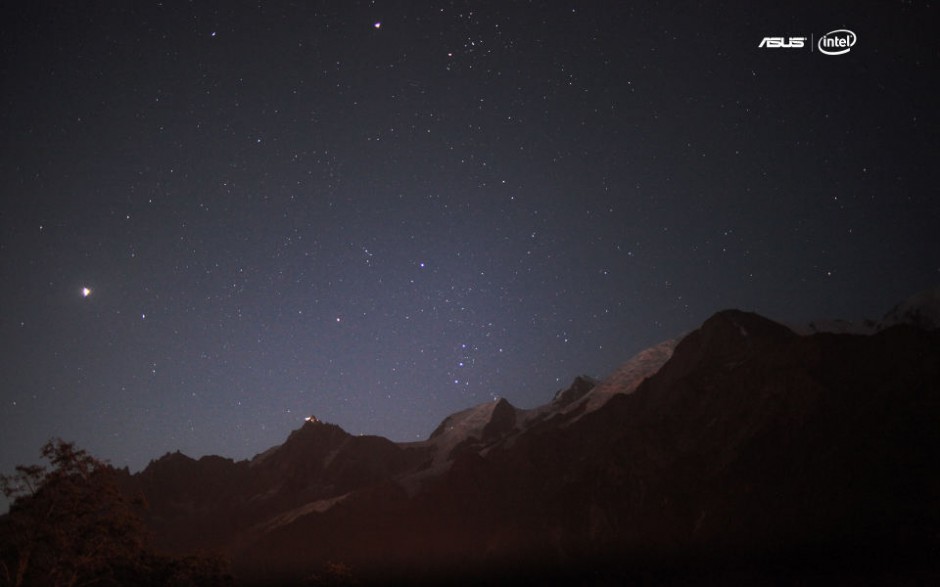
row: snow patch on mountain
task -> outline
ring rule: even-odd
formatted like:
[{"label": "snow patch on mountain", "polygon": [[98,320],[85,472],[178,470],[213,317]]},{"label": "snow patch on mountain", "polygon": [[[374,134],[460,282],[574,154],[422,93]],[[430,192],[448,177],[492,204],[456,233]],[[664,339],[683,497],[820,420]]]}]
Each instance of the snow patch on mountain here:
[{"label": "snow patch on mountain", "polygon": [[278,528],[286,526],[304,516],[315,513],[323,513],[347,499],[349,496],[349,493],[327,499],[313,501],[274,516],[255,526],[249,533],[259,536],[272,532]]},{"label": "snow patch on mountain", "polygon": [[480,404],[453,414],[444,419],[431,435],[427,442],[435,447],[434,465],[438,465],[448,460],[452,452],[457,446],[470,440],[484,441],[489,428],[498,418],[500,412],[511,415],[508,411],[516,412],[515,408],[504,399],[500,399]]},{"label": "snow patch on mountain", "polygon": [[600,408],[615,394],[632,394],[644,380],[657,372],[671,357],[674,350],[680,338],[665,341],[640,352],[618,368],[613,373],[603,380],[578,401],[574,402],[563,409],[564,414],[579,410],[588,413]]}]

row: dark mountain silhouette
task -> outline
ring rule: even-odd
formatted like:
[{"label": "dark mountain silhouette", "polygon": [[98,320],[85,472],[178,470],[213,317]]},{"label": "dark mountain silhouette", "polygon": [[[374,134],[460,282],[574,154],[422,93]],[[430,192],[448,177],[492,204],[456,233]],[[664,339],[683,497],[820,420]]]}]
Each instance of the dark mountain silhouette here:
[{"label": "dark mountain silhouette", "polygon": [[[940,330],[898,320],[871,335],[820,333],[805,336],[755,314],[731,310],[717,313],[685,338],[646,350],[601,383],[580,377],[543,407],[522,411],[503,399],[452,414],[422,443],[395,443],[380,437],[351,436],[335,425],[310,420],[284,443],[244,463],[209,456],[196,461],[177,453],[163,457],[124,483],[144,493],[150,502],[149,523],[160,544],[169,550],[218,549],[231,556],[236,574],[245,582],[300,584],[333,563],[344,563],[363,582],[529,582],[594,584],[633,581],[648,583],[855,582],[931,582],[940,574]],[[927,315],[907,308],[908,315]]]}]

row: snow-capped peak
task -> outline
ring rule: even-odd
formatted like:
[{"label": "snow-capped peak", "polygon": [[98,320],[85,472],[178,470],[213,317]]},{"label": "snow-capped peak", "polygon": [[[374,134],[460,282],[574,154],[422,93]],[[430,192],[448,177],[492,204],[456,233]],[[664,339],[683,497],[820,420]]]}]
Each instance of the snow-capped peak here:
[{"label": "snow-capped peak", "polygon": [[608,376],[586,394],[580,401],[574,402],[565,408],[566,413],[582,407],[586,413],[596,410],[609,400],[614,394],[628,394],[634,392],[643,381],[657,372],[670,358],[679,339],[673,339],[665,341],[638,353]]},{"label": "snow-capped peak", "polygon": [[917,293],[898,304],[883,317],[879,326],[885,328],[898,324],[910,324],[926,330],[940,328],[940,285],[936,287]]},{"label": "snow-capped peak", "polygon": [[890,327],[902,324],[908,324],[926,330],[940,328],[940,286],[935,287],[917,293],[896,305],[882,317],[881,321],[869,320],[853,321],[837,319],[813,321],[806,325],[799,325],[789,327],[798,334],[807,335],[818,333],[828,333],[870,335]]}]

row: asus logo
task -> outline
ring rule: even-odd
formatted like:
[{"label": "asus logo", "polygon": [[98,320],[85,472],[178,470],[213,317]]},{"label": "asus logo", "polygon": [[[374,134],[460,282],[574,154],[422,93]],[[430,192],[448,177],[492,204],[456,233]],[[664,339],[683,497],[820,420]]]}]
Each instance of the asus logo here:
[{"label": "asus logo", "polygon": [[758,46],[761,48],[802,48],[808,37],[764,37]]}]

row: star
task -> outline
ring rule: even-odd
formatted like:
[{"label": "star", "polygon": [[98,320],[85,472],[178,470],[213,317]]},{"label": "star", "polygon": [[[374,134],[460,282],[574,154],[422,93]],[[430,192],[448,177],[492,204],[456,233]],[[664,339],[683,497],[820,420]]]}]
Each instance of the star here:
[{"label": "star", "polygon": [[88,286],[82,288],[81,293],[84,298],[89,298],[92,292],[92,291]]}]

